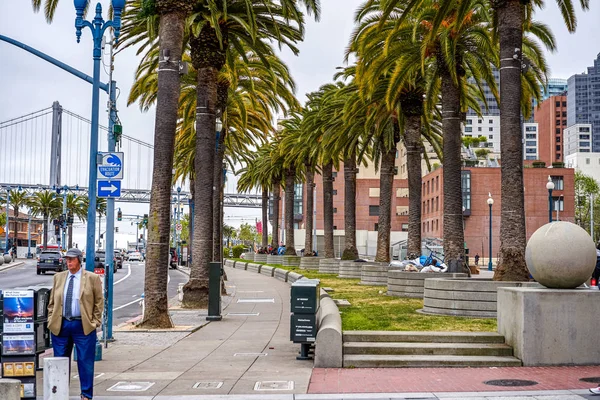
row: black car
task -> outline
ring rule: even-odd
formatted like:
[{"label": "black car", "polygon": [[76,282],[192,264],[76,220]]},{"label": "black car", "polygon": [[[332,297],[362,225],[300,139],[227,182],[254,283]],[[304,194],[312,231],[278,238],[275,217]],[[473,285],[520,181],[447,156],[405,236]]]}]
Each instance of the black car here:
[{"label": "black car", "polygon": [[122,269],[123,267],[123,257],[122,253],[118,250],[116,250],[114,251],[115,257],[114,256],[115,261],[114,261],[117,267],[117,269]]},{"label": "black car", "polygon": [[[96,252],[96,257],[97,261],[95,261],[95,268],[105,268],[106,260],[105,262],[106,254],[105,250],[99,250],[97,251]],[[117,263],[115,257],[113,257],[113,273],[117,273]]]},{"label": "black car", "polygon": [[39,275],[47,271],[60,272],[66,270],[66,264],[64,259],[60,251],[56,250],[45,250],[41,252],[38,258],[36,271],[38,275]]}]

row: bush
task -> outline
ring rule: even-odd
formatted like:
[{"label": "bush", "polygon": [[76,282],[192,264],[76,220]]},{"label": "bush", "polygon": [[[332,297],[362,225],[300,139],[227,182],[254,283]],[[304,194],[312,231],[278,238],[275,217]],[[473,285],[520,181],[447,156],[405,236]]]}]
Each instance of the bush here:
[{"label": "bush", "polygon": [[565,165],[564,162],[553,162],[552,165],[553,168],[564,168]]},{"label": "bush", "polygon": [[535,161],[532,163],[533,167],[534,168],[545,168],[546,164],[544,161]]},{"label": "bush", "polygon": [[226,259],[231,258],[230,254],[231,248],[225,247],[223,249],[223,258]]},{"label": "bush", "polygon": [[245,246],[243,245],[237,245],[232,248],[233,254],[233,258],[240,258],[242,253],[246,252],[245,251]]}]

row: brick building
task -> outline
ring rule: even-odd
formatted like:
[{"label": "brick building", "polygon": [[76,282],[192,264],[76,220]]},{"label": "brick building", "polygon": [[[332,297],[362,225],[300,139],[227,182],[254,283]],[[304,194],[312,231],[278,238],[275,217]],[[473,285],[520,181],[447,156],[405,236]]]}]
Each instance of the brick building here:
[{"label": "brick building", "polygon": [[[17,247],[22,248],[26,248],[28,244],[28,233],[29,215],[25,213],[19,212],[16,218],[15,218],[13,209],[9,209],[9,239],[12,243],[15,238],[17,239]],[[35,245],[42,242],[43,221],[37,218],[32,218],[30,231],[31,235],[31,246],[35,251]],[[0,251],[5,250],[5,232],[6,226],[2,225],[0,228]],[[0,207],[0,214],[5,214],[5,207]],[[21,256],[21,252],[19,252],[19,256]]]},{"label": "brick building", "polygon": [[[492,245],[493,259],[499,254],[500,238],[501,192],[501,168],[466,168],[462,171],[463,177],[463,197],[465,240],[471,257],[478,253],[481,258],[488,258],[489,248],[489,207],[487,202],[489,192],[494,200],[492,208]],[[553,221],[557,219],[557,211],[560,220],[574,222],[575,212],[574,179],[574,170],[566,168],[524,168],[526,231],[527,239],[540,227],[548,222],[548,193],[546,186],[549,174],[556,185],[552,195],[554,203]],[[424,177],[422,196],[422,238],[430,237],[443,238],[443,180],[442,167]]]},{"label": "brick building", "polygon": [[[564,143],[563,130],[567,128],[567,95],[559,95],[553,96],[542,102],[535,112],[534,120],[538,124],[537,141],[537,148],[538,160],[544,161],[548,167],[554,162],[564,162]],[[533,140],[533,138],[527,138],[527,132],[525,132],[526,137],[525,140]]]}]

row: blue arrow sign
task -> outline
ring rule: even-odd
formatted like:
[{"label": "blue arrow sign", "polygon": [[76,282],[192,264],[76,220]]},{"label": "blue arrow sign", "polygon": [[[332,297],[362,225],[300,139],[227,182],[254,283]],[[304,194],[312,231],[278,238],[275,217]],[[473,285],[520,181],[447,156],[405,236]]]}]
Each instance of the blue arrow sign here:
[{"label": "blue arrow sign", "polygon": [[97,197],[117,198],[121,196],[121,181],[117,180],[113,181],[102,180],[98,180]]}]

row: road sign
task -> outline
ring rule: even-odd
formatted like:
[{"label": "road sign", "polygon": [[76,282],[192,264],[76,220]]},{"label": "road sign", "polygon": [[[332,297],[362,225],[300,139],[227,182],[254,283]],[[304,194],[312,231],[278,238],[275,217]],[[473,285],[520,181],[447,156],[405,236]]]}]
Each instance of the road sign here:
[{"label": "road sign", "polygon": [[121,181],[118,180],[114,181],[102,180],[98,180],[97,195],[98,197],[115,198],[120,197],[121,193]]},{"label": "road sign", "polygon": [[98,153],[101,157],[101,162],[98,163],[98,180],[106,179],[115,180],[119,180],[123,179],[123,162],[124,152],[100,152]]},{"label": "road sign", "polygon": [[182,230],[182,224],[176,224],[176,230],[177,232],[181,232]]}]

